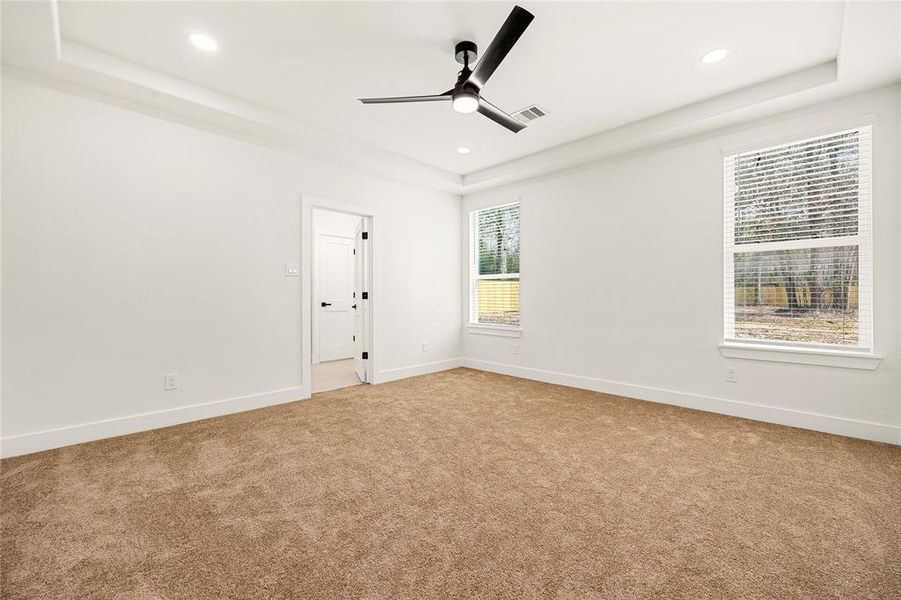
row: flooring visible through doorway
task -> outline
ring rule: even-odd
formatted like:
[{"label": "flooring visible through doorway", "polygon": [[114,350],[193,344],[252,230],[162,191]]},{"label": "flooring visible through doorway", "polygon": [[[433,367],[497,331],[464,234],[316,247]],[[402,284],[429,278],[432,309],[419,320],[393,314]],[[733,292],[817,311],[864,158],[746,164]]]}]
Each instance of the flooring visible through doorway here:
[{"label": "flooring visible through doorway", "polygon": [[329,391],[357,385],[361,383],[356,373],[353,359],[322,362],[312,366],[312,375],[311,380],[313,393]]}]

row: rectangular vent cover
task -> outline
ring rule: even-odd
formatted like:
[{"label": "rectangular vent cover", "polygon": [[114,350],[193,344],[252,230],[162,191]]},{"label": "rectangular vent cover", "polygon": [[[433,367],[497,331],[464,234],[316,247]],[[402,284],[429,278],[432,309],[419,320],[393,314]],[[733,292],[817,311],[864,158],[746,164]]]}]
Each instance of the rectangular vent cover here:
[{"label": "rectangular vent cover", "polygon": [[514,113],[512,116],[521,122],[527,124],[534,120],[547,115],[547,111],[536,105],[532,105]]}]

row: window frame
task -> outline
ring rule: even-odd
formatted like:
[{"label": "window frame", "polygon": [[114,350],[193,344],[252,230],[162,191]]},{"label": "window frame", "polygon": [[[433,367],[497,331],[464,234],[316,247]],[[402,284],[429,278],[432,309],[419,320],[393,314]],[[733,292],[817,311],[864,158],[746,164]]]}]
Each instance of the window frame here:
[{"label": "window frame", "polygon": [[514,274],[510,273],[487,275],[480,275],[479,270],[479,262],[477,216],[482,211],[493,210],[515,205],[519,206],[520,218],[520,241],[521,239],[521,223],[522,207],[520,199],[496,204],[488,204],[469,210],[468,221],[469,236],[468,245],[469,250],[468,297],[468,310],[467,329],[472,333],[505,337],[520,337],[522,329],[522,315],[520,311],[520,322],[516,325],[507,325],[478,322],[478,307],[477,296],[478,282],[482,280],[503,279],[515,279],[521,282],[521,261],[519,271]]},{"label": "window frame", "polygon": [[[853,127],[818,132],[812,135],[797,135],[776,143],[762,144],[724,152],[722,161],[723,177],[723,336],[720,345],[721,353],[724,357],[867,369],[876,369],[882,358],[875,354],[873,295],[874,284],[873,269],[872,182],[873,174],[872,123]],[[857,131],[860,158],[868,161],[866,165],[861,164],[858,182],[858,230],[855,235],[739,244],[734,244],[735,160],[741,154],[767,151]],[[734,265],[735,255],[748,251],[761,252],[779,250],[842,246],[853,245],[858,247],[859,298],[858,303],[858,345],[848,345],[794,341],[749,339],[735,337],[735,304]],[[865,307],[871,317],[865,323],[859,318]]]}]

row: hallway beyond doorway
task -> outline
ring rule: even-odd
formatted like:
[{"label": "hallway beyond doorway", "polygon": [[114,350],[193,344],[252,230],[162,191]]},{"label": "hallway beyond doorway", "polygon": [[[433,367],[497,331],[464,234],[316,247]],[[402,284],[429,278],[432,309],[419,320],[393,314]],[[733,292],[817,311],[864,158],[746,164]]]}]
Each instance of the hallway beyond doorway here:
[{"label": "hallway beyond doorway", "polygon": [[353,358],[342,360],[323,362],[319,363],[312,366],[312,392],[317,393],[362,384],[355,371]]}]

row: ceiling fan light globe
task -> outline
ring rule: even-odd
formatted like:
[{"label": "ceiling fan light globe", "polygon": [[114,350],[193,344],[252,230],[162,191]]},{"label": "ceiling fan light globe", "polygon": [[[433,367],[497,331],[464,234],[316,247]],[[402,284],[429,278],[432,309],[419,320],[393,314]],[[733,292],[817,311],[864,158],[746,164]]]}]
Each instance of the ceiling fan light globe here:
[{"label": "ceiling fan light globe", "polygon": [[479,102],[478,98],[475,94],[465,93],[461,93],[454,96],[452,104],[455,111],[457,112],[466,114],[475,112],[479,106]]}]

